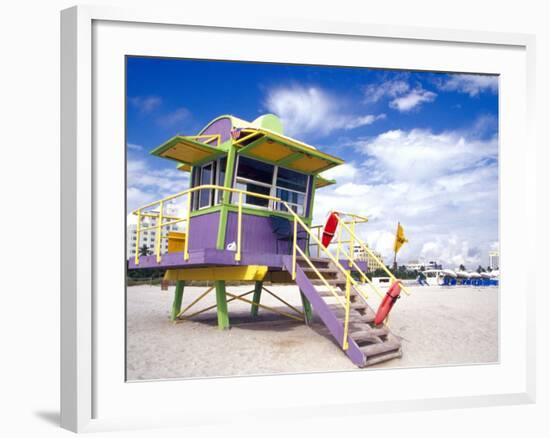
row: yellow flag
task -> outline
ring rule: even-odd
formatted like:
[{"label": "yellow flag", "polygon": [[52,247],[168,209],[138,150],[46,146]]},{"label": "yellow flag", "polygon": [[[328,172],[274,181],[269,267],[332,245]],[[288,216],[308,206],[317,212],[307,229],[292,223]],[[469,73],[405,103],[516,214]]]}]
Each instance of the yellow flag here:
[{"label": "yellow flag", "polygon": [[395,241],[394,244],[394,253],[397,253],[400,249],[404,243],[408,242],[409,241],[405,238],[404,231],[404,230],[400,223],[398,223]]}]

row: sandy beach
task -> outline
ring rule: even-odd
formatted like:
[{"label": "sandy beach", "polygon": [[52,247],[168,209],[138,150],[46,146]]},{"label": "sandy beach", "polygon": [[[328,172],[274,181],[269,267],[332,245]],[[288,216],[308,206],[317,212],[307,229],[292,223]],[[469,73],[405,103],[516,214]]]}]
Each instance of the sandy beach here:
[{"label": "sandy beach", "polygon": [[[127,292],[127,380],[138,380],[247,375],[348,370],[358,370],[342,351],[316,317],[310,326],[261,309],[256,320],[250,319],[250,304],[233,300],[229,305],[232,329],[224,331],[218,330],[215,310],[207,311],[191,320],[175,324],[169,320],[174,288],[162,292],[159,286],[131,286]],[[392,311],[390,326],[393,333],[402,338],[403,357],[363,369],[489,363],[498,361],[498,287],[411,287],[412,296],[402,296]],[[291,304],[301,309],[299,293],[296,286],[267,286]],[[199,287],[185,287],[183,307],[189,304],[206,289]],[[267,293],[263,293],[261,302],[285,312],[289,309]],[[197,305],[196,310],[215,304],[215,294],[211,293]],[[251,290],[251,286],[228,286],[228,292],[239,294]],[[373,296],[371,306],[377,307],[378,302]]]}]

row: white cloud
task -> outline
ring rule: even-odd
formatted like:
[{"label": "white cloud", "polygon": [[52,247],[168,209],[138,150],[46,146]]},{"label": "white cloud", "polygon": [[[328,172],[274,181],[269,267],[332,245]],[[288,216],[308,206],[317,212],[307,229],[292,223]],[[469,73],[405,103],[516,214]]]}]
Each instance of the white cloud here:
[{"label": "white cloud", "polygon": [[325,135],[337,129],[352,129],[371,124],[385,117],[385,115],[365,115],[349,114],[346,110],[346,103],[342,99],[332,95],[317,87],[306,87],[296,85],[276,88],[269,91],[264,103],[267,110],[281,117],[286,134],[292,136],[299,136],[307,134]]},{"label": "white cloud", "polygon": [[180,124],[189,119],[191,115],[190,111],[186,107],[181,107],[167,114],[160,116],[157,120],[158,124],[162,126],[167,128],[172,127],[178,124]]},{"label": "white cloud", "polygon": [[467,240],[462,240],[455,234],[451,234],[445,237],[439,236],[434,240],[430,240],[423,244],[420,253],[420,260],[427,262],[432,260],[439,261],[444,260],[448,266],[455,269],[462,265],[466,267],[470,270],[475,270],[480,264],[485,267],[488,264],[483,264],[484,258],[480,252],[479,248],[472,248],[470,244]]},{"label": "white cloud", "polygon": [[377,102],[385,98],[390,99],[389,106],[401,112],[408,112],[424,103],[433,102],[438,95],[434,92],[426,90],[419,84],[413,89],[407,81],[400,79],[394,79],[368,85],[365,89],[365,102]]},{"label": "white cloud", "polygon": [[370,246],[383,254],[387,263],[392,262],[392,245],[397,221],[402,223],[409,241],[398,254],[398,263],[420,259],[425,261],[436,260],[451,268],[464,264],[471,270],[479,265],[486,266],[488,262],[488,252],[498,238],[498,167],[496,163],[498,146],[496,139],[480,140],[464,132],[453,131],[437,133],[426,130],[414,129],[410,131],[397,130],[386,132],[370,140],[357,142],[356,151],[366,157],[366,161],[356,160],[325,173],[337,180],[338,184],[320,190],[316,195],[314,223],[324,223],[326,211],[337,210],[369,216],[369,223],[360,227],[362,236]]},{"label": "white cloud", "polygon": [[365,88],[365,100],[368,102],[377,102],[383,98],[386,97],[394,98],[400,95],[402,95],[409,91],[410,87],[406,81],[402,80],[390,80],[377,84],[371,84]]},{"label": "white cloud", "polygon": [[428,130],[414,129],[409,131],[396,130],[388,131],[379,135],[372,140],[361,142],[357,145],[357,149],[375,162],[369,163],[369,167],[380,166],[387,171],[389,176],[394,175],[401,181],[426,181],[441,176],[460,171],[477,164],[487,159],[496,159],[498,148],[497,140],[493,139],[486,141],[467,138],[464,134],[453,131],[436,134]]},{"label": "white cloud", "polygon": [[344,122],[344,129],[354,129],[363,126],[369,125],[373,123],[378,120],[384,119],[387,116],[384,114],[380,114],[378,115],[371,115],[359,116],[354,118],[350,118]]},{"label": "white cloud", "polygon": [[494,75],[455,74],[450,74],[446,80],[436,82],[436,84],[440,90],[447,91],[456,91],[468,94],[472,97],[476,96],[485,91],[496,93],[498,90],[498,76]]},{"label": "white cloud", "polygon": [[355,165],[351,163],[346,163],[339,166],[333,168],[324,172],[323,172],[322,176],[329,179],[336,179],[340,183],[352,180],[354,179],[359,171]]},{"label": "white cloud", "polygon": [[150,202],[161,199],[169,195],[183,191],[187,189],[189,185],[189,173],[176,170],[174,162],[172,169],[168,167],[159,169],[154,169],[144,160],[129,157],[127,164],[127,210],[130,212]]},{"label": "white cloud", "polygon": [[157,109],[161,105],[162,101],[161,97],[155,96],[137,96],[129,99],[130,103],[142,113],[149,113]]},{"label": "white cloud", "polygon": [[397,97],[390,102],[390,107],[397,110],[401,112],[407,112],[413,109],[418,107],[424,103],[426,103],[434,101],[437,95],[436,93],[426,90],[420,87],[418,87],[404,95]]}]

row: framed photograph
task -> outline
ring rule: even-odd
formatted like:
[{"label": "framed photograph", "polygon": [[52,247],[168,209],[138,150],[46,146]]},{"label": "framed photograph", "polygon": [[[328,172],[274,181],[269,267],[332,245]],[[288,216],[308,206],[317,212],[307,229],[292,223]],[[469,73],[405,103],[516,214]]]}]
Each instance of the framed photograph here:
[{"label": "framed photograph", "polygon": [[62,322],[62,427],[75,431],[191,425],[277,415],[304,417],[534,402],[534,271],[524,256],[535,244],[534,145],[532,134],[534,82],[534,36],[305,21],[152,12],[76,6],[62,12]]}]

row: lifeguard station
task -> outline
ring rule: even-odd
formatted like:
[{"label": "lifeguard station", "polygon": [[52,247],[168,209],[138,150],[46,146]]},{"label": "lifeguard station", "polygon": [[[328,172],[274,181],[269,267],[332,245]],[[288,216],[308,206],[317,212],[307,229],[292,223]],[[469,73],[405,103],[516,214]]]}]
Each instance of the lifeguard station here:
[{"label": "lifeguard station", "polygon": [[[220,116],[209,123],[198,135],[173,137],[152,151],[153,155],[175,161],[178,169],[189,174],[190,187],[165,198],[143,206],[133,212],[137,217],[137,243],[142,232],[155,229],[156,249],[154,255],[140,256],[136,242],[136,256],[129,259],[128,269],[166,268],[165,280],[176,281],[176,287],[171,316],[174,321],[186,320],[212,308],[195,310],[199,301],[214,290],[216,296],[218,325],[222,330],[230,327],[229,303],[237,299],[251,304],[251,318],[257,317],[259,309],[276,312],[284,316],[310,323],[313,310],[325,325],[341,348],[356,365],[362,367],[401,356],[401,344],[385,325],[374,325],[374,312],[367,302],[367,286],[381,297],[385,295],[366,277],[366,263],[356,260],[354,250],[358,245],[396,282],[393,275],[356,234],[356,227],[367,222],[366,217],[338,212],[338,229],[329,248],[321,244],[321,226],[312,226],[315,191],[336,182],[320,176],[321,172],[342,164],[343,160],[283,134],[283,126],[276,116],[268,114],[250,122],[228,115]],[[295,283],[302,302],[301,310],[289,304],[265,286],[269,283]],[[185,281],[208,280],[215,284],[182,309]],[[226,287],[226,281],[250,281],[254,288],[245,294],[232,294]],[[262,305],[260,298],[263,292],[273,295],[289,307],[288,312]],[[184,232],[166,232],[167,227],[177,224]],[[163,252],[162,239],[168,239],[167,251]],[[164,214],[175,209],[182,214]],[[153,218],[155,226],[147,225]]]}]

